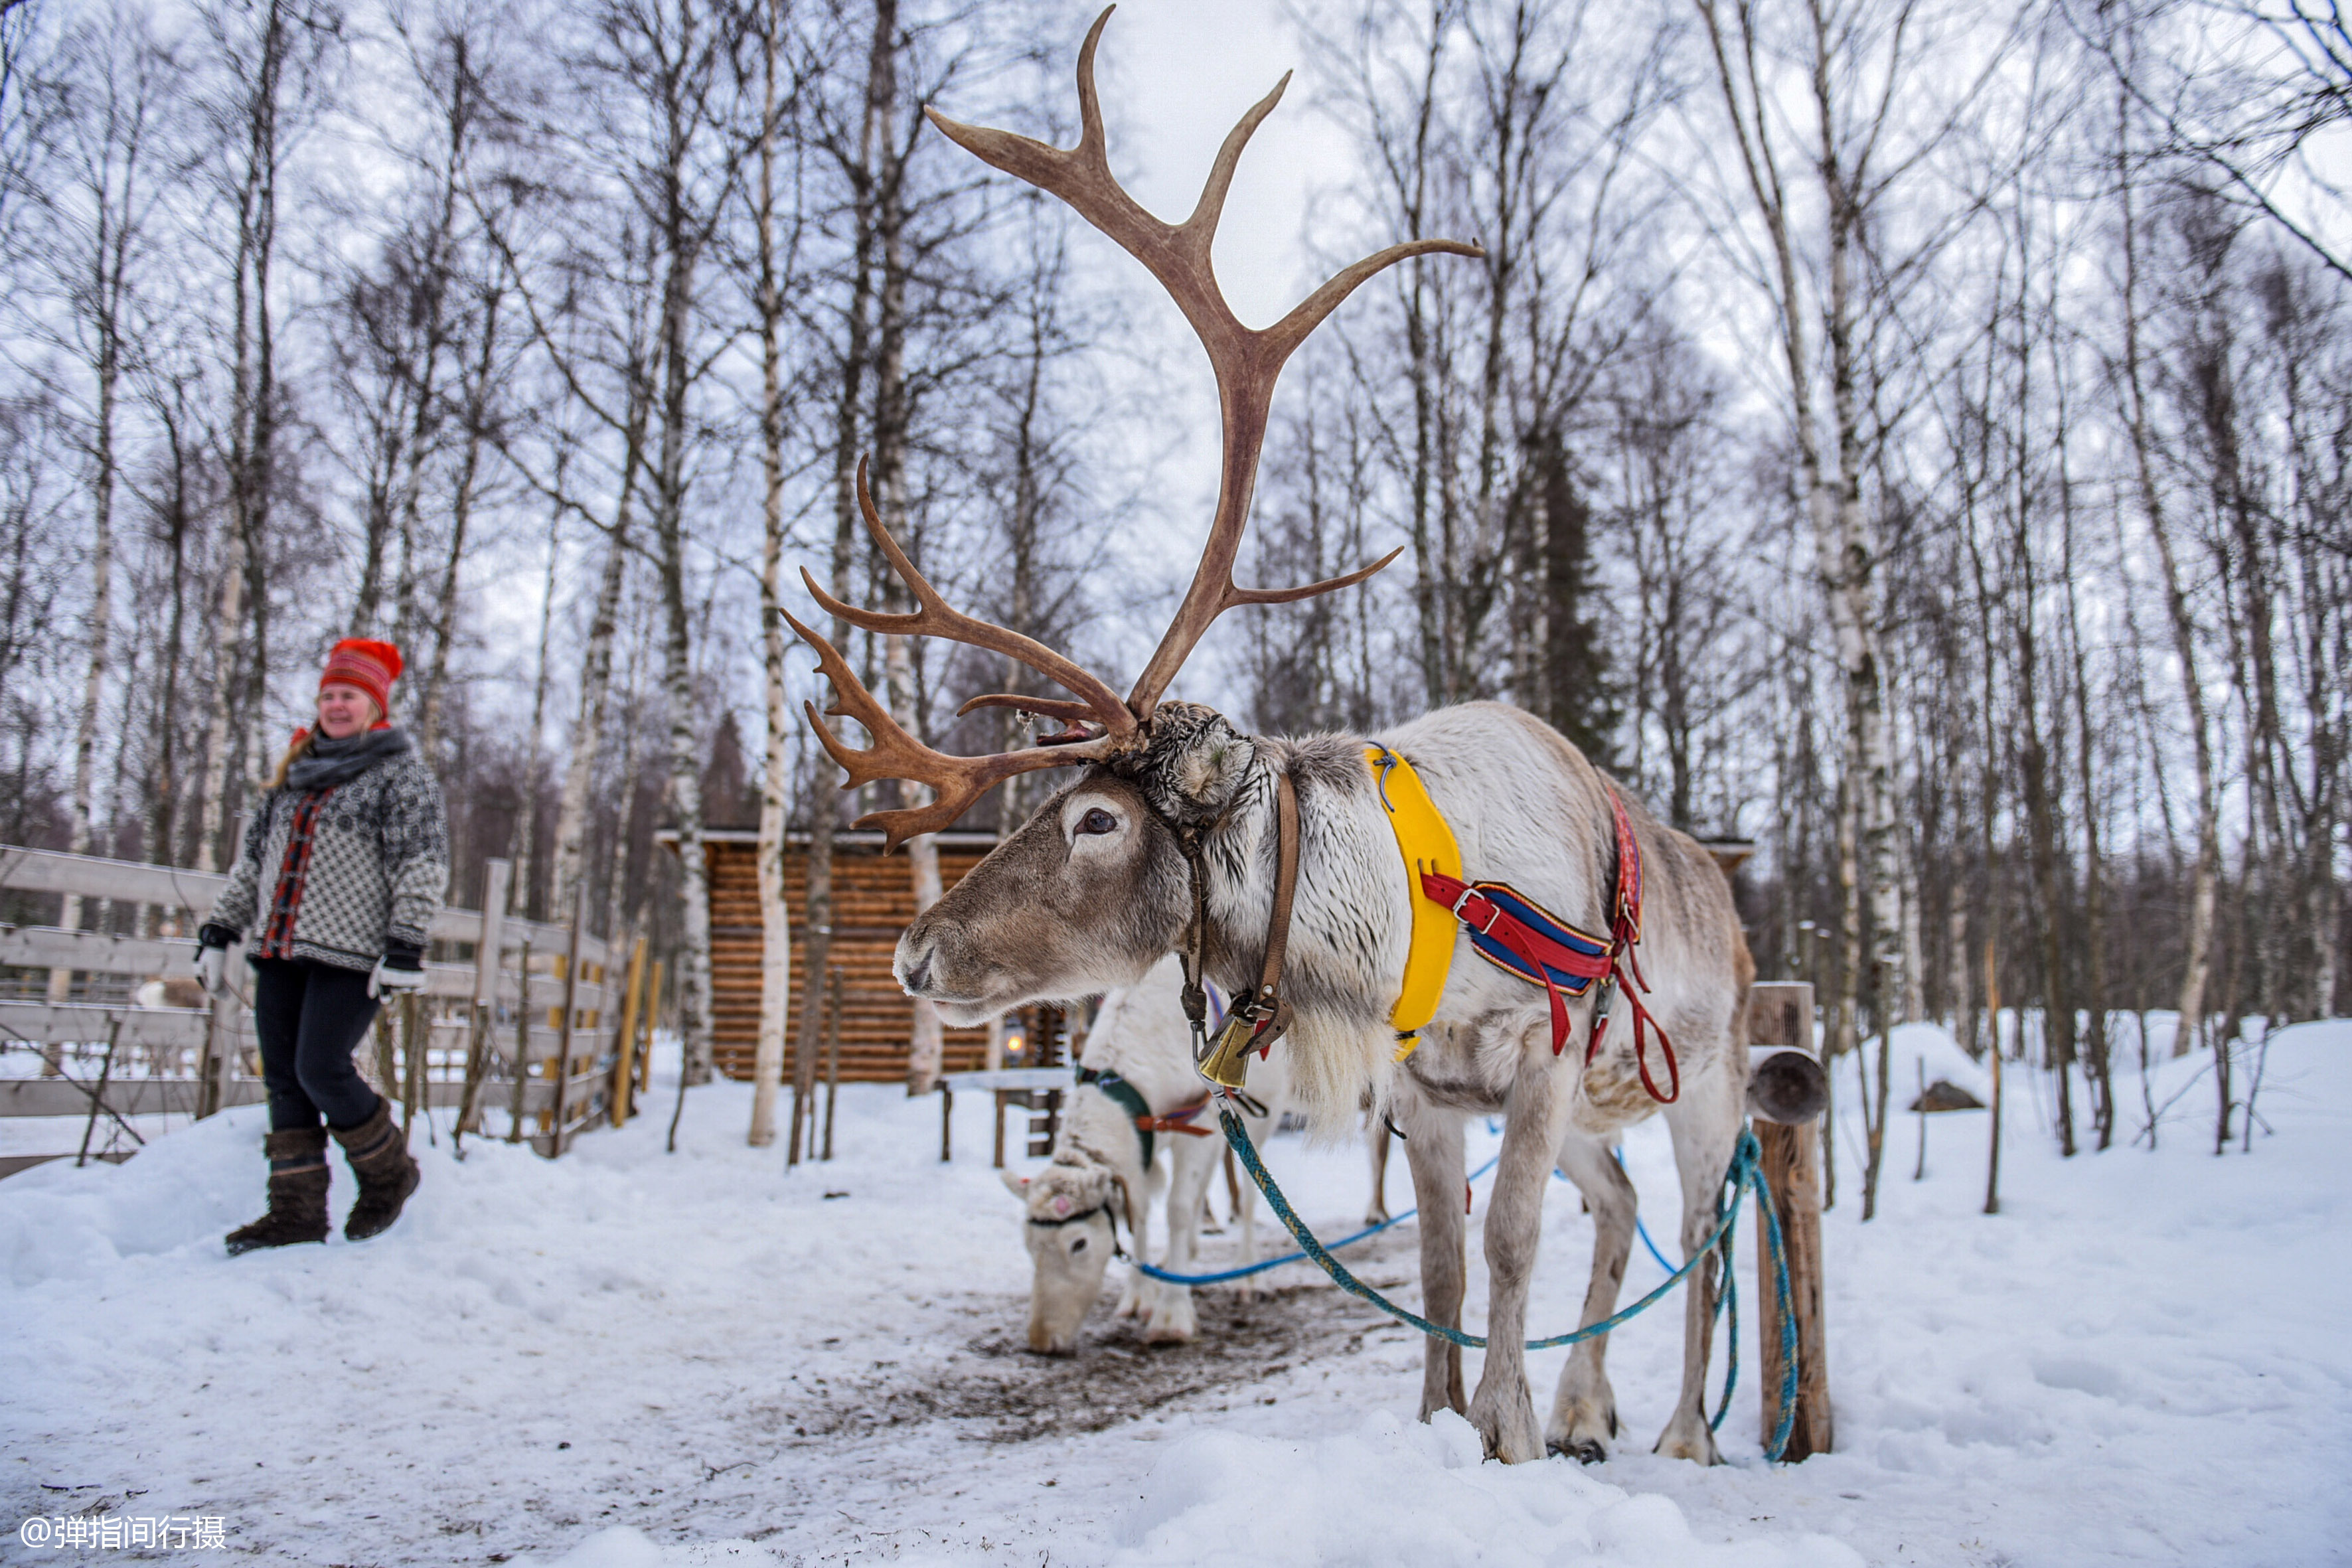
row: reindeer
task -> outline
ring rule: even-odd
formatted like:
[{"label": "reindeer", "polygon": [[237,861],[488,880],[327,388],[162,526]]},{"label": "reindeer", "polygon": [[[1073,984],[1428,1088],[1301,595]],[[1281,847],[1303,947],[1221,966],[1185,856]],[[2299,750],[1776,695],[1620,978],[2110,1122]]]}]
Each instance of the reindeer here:
[{"label": "reindeer", "polygon": [[[864,725],[871,743],[856,748],[808,716],[852,787],[887,777],[929,786],[933,797],[867,816],[892,842],[948,826],[1001,779],[1042,768],[1085,769],[902,934],[894,963],[901,986],[964,1024],[1025,1003],[1134,984],[1171,952],[1185,954],[1235,994],[1244,1043],[1283,1054],[1313,1131],[1336,1141],[1367,1105],[1402,1131],[1420,1213],[1423,1313],[1458,1327],[1464,1293],[1464,1127],[1470,1115],[1502,1116],[1507,1129],[1483,1237],[1491,1287],[1483,1375],[1466,1399],[1458,1348],[1427,1342],[1420,1411],[1465,1414],[1490,1454],[1516,1463],[1559,1452],[1601,1459],[1619,1426],[1601,1337],[1578,1344],[1539,1426],[1521,1351],[1547,1175],[1555,1164],[1584,1192],[1597,1231],[1582,1324],[1613,1310],[1631,1247],[1635,1194],[1608,1150],[1625,1127],[1664,1108],[1681,1175],[1685,1251],[1701,1247],[1742,1124],[1745,998],[1753,973],[1724,877],[1696,842],[1657,822],[1559,735],[1523,711],[1486,702],[1441,710],[1375,736],[1252,736],[1210,708],[1164,696],[1211,623],[1234,605],[1288,603],[1357,584],[1394,558],[1305,588],[1251,590],[1233,582],[1276,375],[1297,346],[1355,287],[1402,259],[1431,254],[1481,255],[1462,242],[1416,238],[1348,267],[1268,329],[1244,328],[1224,301],[1210,265],[1213,238],[1239,154],[1289,79],[1246,112],[1221,147],[1193,214],[1172,226],[1141,209],[1110,174],[1092,64],[1108,12],[1089,31],[1077,63],[1081,138],[1069,151],[929,114],[937,129],[991,165],[1056,196],[1143,263],[1186,316],[1207,352],[1221,394],[1223,459],[1218,500],[1199,568],[1169,628],[1128,697],[1034,640],[951,610],[888,536],[859,477],[867,527],[918,606],[905,615],[856,609],[803,578],[825,610],[872,633],[936,636],[1013,658],[1070,693],[1067,700],[992,693],[963,707],[1017,709],[1067,727],[1007,754],[957,758],[930,750],[899,726],[827,641],[794,620],[836,693],[831,713]],[[1504,879],[1560,921],[1619,933],[1612,953],[1646,974],[1647,989],[1607,978],[1572,997],[1477,961],[1455,927],[1434,1014],[1402,1042],[1399,1006],[1432,883],[1402,855],[1382,758],[1402,758],[1451,831],[1464,879]],[[1685,1291],[1683,1387],[1656,1451],[1705,1463],[1720,1460],[1701,1406],[1718,1281],[1710,1259]],[[1654,1089],[1643,1036],[1653,1022],[1680,1048],[1672,1093]],[[1637,920],[1624,922],[1627,881],[1638,885]]]},{"label": "reindeer", "polygon": [[[1226,1145],[1216,1136],[1178,1001],[1181,967],[1173,956],[1162,959],[1137,984],[1108,994],[1085,1048],[1082,1073],[1047,1167],[1032,1178],[1004,1173],[1005,1184],[1024,1205],[1024,1236],[1034,1267],[1028,1339],[1033,1352],[1065,1355],[1074,1351],[1086,1315],[1097,1299],[1122,1224],[1139,1262],[1146,1256],[1147,1213],[1164,1195],[1166,1241],[1159,1264],[1167,1272],[1188,1273],[1194,1263],[1209,1187]],[[1117,1315],[1140,1319],[1145,1343],[1188,1343],[1199,1331],[1190,1287],[1150,1279],[1138,1270],[1129,1274]],[[1278,1073],[1252,1086],[1256,1104],[1242,1110],[1255,1142],[1275,1130],[1288,1100]],[[1257,1262],[1253,1187],[1244,1187],[1236,1212],[1244,1267]],[[1132,1102],[1106,1085],[1111,1074],[1142,1101],[1154,1124],[1141,1131]],[[1246,1278],[1237,1283],[1245,1300],[1253,1290]]]},{"label": "reindeer", "polygon": [[[1188,1273],[1196,1263],[1211,1184],[1226,1145],[1216,1137],[1180,1007],[1181,963],[1164,957],[1137,985],[1107,994],[1081,1058],[1081,1079],[1055,1141],[1050,1165],[1031,1178],[1003,1173],[1004,1184],[1024,1205],[1024,1237],[1034,1268],[1028,1336],[1031,1350],[1045,1354],[1070,1354],[1101,1285],[1123,1225],[1139,1263],[1146,1254],[1147,1213],[1156,1205],[1163,1211],[1166,1238],[1159,1267],[1171,1273]],[[1146,1344],[1190,1342],[1199,1332],[1190,1286],[1145,1277],[1139,1268],[1129,1275],[1116,1316],[1140,1319]],[[1291,1107],[1286,1058],[1277,1058],[1251,1079],[1251,1095],[1236,1106],[1252,1141],[1262,1145]],[[1255,1186],[1244,1183],[1235,1193],[1234,1215],[1244,1268],[1258,1263]],[[1387,1221],[1382,1185],[1388,1128],[1375,1121],[1367,1131],[1373,1180],[1366,1224]],[[1113,1074],[1141,1101],[1153,1125],[1140,1129],[1133,1100],[1107,1083]],[[1234,1284],[1244,1302],[1255,1293],[1246,1275]]]}]

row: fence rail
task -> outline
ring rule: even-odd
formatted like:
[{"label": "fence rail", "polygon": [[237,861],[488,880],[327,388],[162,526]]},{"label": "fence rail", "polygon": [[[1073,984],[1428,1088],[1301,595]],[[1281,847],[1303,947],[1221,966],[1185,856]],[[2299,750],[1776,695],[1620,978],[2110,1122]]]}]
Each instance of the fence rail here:
[{"label": "fence rail", "polygon": [[[652,1009],[638,1006],[644,942],[638,941],[625,997],[613,972],[611,945],[580,931],[504,916],[510,864],[489,861],[483,910],[444,909],[429,929],[435,946],[422,993],[389,1002],[357,1054],[362,1072],[403,1108],[404,1121],[435,1110],[461,1111],[462,1133],[530,1142],[549,1158],[560,1155],[583,1128],[624,1120]],[[0,999],[0,1045],[29,1047],[41,1057],[40,1077],[0,1079],[0,1117],[77,1117],[130,1137],[129,1118],[159,1114],[201,1116],[264,1099],[249,1009],[241,1000],[198,1006],[152,1005],[157,980],[180,1001],[194,973],[193,942],[152,935],[165,911],[202,912],[226,879],[219,874],[0,845],[0,889],[110,900],[133,933],[0,924],[0,967],[49,973],[48,997],[70,995],[72,974],[110,981],[84,993],[130,991],[131,1001]]]}]

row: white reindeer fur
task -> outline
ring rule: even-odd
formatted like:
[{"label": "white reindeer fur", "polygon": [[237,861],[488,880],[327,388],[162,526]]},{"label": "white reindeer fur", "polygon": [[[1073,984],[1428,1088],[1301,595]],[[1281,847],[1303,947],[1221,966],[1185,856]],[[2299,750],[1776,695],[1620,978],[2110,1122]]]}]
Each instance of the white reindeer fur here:
[{"label": "white reindeer fur", "polygon": [[[1388,1015],[1401,986],[1413,896],[1356,738],[1244,738],[1203,710],[1161,706],[1166,751],[1125,773],[1097,769],[1059,795],[901,939],[898,972],[909,989],[973,1016],[1033,996],[1068,995],[1131,978],[1177,942],[1191,909],[1172,838],[1144,810],[1205,812],[1220,820],[1209,837],[1208,973],[1226,987],[1255,984],[1273,899],[1276,770],[1297,784],[1302,819],[1298,885],[1283,987],[1296,1021],[1275,1054],[1291,1065],[1290,1086],[1321,1139],[1339,1138],[1363,1108],[1392,1116],[1404,1133],[1420,1210],[1424,1315],[1458,1327],[1463,1293],[1463,1125],[1468,1115],[1504,1115],[1507,1133],[1483,1234],[1491,1285],[1484,1370],[1475,1398],[1465,1399],[1459,1349],[1427,1340],[1422,1415],[1447,1406],[1466,1414],[1493,1454],[1518,1462],[1555,1450],[1600,1458],[1617,1426],[1601,1337],[1575,1348],[1545,1425],[1537,1425],[1521,1352],[1545,1181],[1555,1165],[1582,1189],[1596,1223],[1594,1266],[1579,1324],[1613,1311],[1633,1235],[1632,1188],[1606,1150],[1625,1128],[1657,1110],[1634,1071],[1632,1009],[1618,996],[1601,1056],[1583,1064],[1596,989],[1570,1005],[1574,1039],[1555,1057],[1545,994],[1457,944],[1440,1008],[1417,1053],[1396,1067]],[[1480,702],[1433,712],[1378,737],[1412,763],[1456,837],[1466,879],[1504,879],[1561,918],[1592,932],[1607,931],[1616,858],[1607,780],[1555,731],[1519,710]],[[1653,988],[1643,1000],[1671,1037],[1681,1066],[1681,1098],[1664,1110],[1683,1184],[1682,1243],[1692,1253],[1714,1227],[1714,1200],[1740,1131],[1745,1087],[1744,1007],[1752,972],[1726,881],[1704,849],[1625,798],[1645,869],[1640,966]],[[1717,1282],[1709,1261],[1685,1289],[1684,1385],[1657,1451],[1711,1463],[1719,1458],[1701,1410]],[[1082,841],[1075,827],[1097,805],[1121,818],[1118,834]]]},{"label": "white reindeer fur", "polygon": [[[1112,1250],[1108,1219],[1052,1224],[1107,1202],[1117,1213],[1138,1256],[1146,1258],[1150,1211],[1161,1210],[1165,1241],[1156,1262],[1170,1272],[1192,1273],[1207,1191],[1225,1147],[1212,1110],[1196,1119],[1209,1136],[1158,1132],[1151,1170],[1142,1166],[1140,1142],[1127,1110],[1090,1083],[1074,1089],[1048,1167],[1029,1181],[1007,1180],[1026,1208],[1024,1237],[1034,1265],[1029,1337],[1033,1350],[1056,1354],[1073,1351],[1087,1312],[1096,1300]],[[1157,1116],[1200,1103],[1205,1089],[1193,1066],[1189,1025],[1181,1008],[1181,967],[1172,955],[1162,960],[1137,984],[1107,994],[1080,1059],[1082,1067],[1117,1074],[1134,1087]],[[1189,1287],[1155,1280],[1130,1269],[1118,1314],[1140,1318],[1145,1342],[1184,1342],[1195,1337],[1198,1326]],[[1261,1099],[1273,1121],[1244,1115],[1255,1140],[1277,1122],[1287,1099],[1278,1076],[1271,1076]],[[1257,1261],[1254,1186],[1244,1186],[1238,1223],[1244,1265]],[[1070,1244],[1081,1235],[1088,1244],[1075,1252]],[[1238,1282],[1245,1299],[1252,1289],[1247,1279]]]},{"label": "white reindeer fur", "polygon": [[[1407,1063],[1396,1067],[1385,1012],[1399,992],[1411,928],[1411,893],[1384,812],[1370,789],[1315,791],[1316,808],[1302,810],[1301,865],[1285,987],[1298,1013],[1288,1041],[1294,1091],[1320,1137],[1341,1136],[1360,1105],[1391,1115],[1403,1131],[1421,1209],[1424,1315],[1460,1327],[1462,1127],[1469,1114],[1505,1116],[1507,1135],[1483,1236],[1491,1279],[1485,1370],[1466,1413],[1493,1452],[1516,1462],[1559,1451],[1598,1459],[1618,1429],[1602,1337],[1579,1344],[1560,1379],[1550,1420],[1538,1432],[1524,1373],[1528,1284],[1540,1230],[1543,1183],[1555,1164],[1584,1192],[1596,1221],[1594,1268],[1579,1327],[1613,1312],[1633,1229],[1631,1186],[1607,1152],[1626,1128],[1660,1110],[1638,1079],[1631,1007],[1617,995],[1601,1055],[1585,1067],[1593,992],[1571,1005],[1572,1043],[1555,1058],[1544,993],[1481,959],[1460,939],[1434,1023]],[[1410,759],[1455,836],[1466,880],[1504,879],[1559,917],[1590,931],[1607,931],[1616,851],[1604,778],[1555,731],[1517,708],[1475,703],[1433,712],[1377,738]],[[1726,880],[1700,846],[1656,824],[1632,796],[1625,802],[1642,848],[1645,883],[1639,963],[1652,988],[1642,1000],[1673,1041],[1681,1068],[1681,1097],[1664,1109],[1681,1173],[1684,1252],[1695,1253],[1714,1226],[1714,1202],[1740,1131],[1745,1092],[1744,1007],[1751,973]],[[1262,925],[1272,900],[1273,783],[1261,767],[1249,775],[1212,880],[1212,921],[1232,931]],[[1707,1464],[1720,1459],[1702,1406],[1717,1281],[1709,1262],[1685,1292],[1685,1386],[1657,1450]],[[1427,1340],[1422,1414],[1464,1406],[1459,1349]],[[1297,776],[1324,742],[1255,742]],[[1230,956],[1214,977],[1247,984],[1247,966]],[[1663,1087],[1666,1071],[1653,1037],[1652,1071]]]}]

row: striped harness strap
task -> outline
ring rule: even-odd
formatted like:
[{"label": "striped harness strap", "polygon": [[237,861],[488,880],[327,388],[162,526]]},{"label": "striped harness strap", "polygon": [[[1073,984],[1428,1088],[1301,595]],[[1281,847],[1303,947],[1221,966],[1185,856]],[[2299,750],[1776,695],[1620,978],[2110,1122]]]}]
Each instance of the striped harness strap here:
[{"label": "striped harness strap", "polygon": [[1117,1072],[1081,1068],[1076,1077],[1079,1083],[1092,1085],[1120,1107],[1136,1129],[1140,1145],[1142,1164],[1148,1171],[1155,1151],[1155,1134],[1163,1132],[1204,1137],[1212,1136],[1212,1129],[1192,1124],[1194,1119],[1211,1104],[1207,1094],[1195,1103],[1164,1115],[1155,1115],[1140,1092]]},{"label": "striped harness strap", "polygon": [[[1402,1061],[1418,1043],[1418,1031],[1433,1016],[1446,974],[1444,962],[1433,969],[1423,958],[1432,926],[1446,932],[1444,960],[1450,963],[1451,930],[1437,920],[1440,910],[1465,928],[1474,950],[1487,962],[1547,990],[1555,1056],[1564,1050],[1572,1032],[1566,998],[1583,995],[1597,979],[1602,983],[1584,1059],[1589,1067],[1604,1042],[1612,991],[1622,987],[1633,1014],[1636,1068],[1646,1093],[1662,1104],[1679,1099],[1679,1068],[1666,1033],[1640,999],[1650,989],[1633,951],[1640,939],[1643,871],[1639,846],[1621,797],[1610,790],[1617,855],[1616,890],[1608,938],[1593,936],[1559,919],[1503,881],[1463,879],[1456,848],[1412,766],[1397,753],[1375,745],[1366,754],[1379,779],[1381,795],[1418,891],[1404,991],[1392,1016]],[[1661,1091],[1647,1058],[1647,1035],[1655,1032],[1669,1086]],[[1442,844],[1428,829],[1433,819]]]}]

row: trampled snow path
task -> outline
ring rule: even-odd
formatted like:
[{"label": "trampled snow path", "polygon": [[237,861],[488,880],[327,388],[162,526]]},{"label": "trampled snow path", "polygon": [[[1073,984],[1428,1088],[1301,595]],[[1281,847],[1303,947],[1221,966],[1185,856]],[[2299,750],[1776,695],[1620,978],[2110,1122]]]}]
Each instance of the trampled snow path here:
[{"label": "trampled snow path", "polygon": [[[257,1206],[257,1110],[173,1132],[120,1168],[45,1167],[0,1183],[0,1504],[12,1510],[0,1560],[48,1563],[133,1555],[23,1547],[13,1530],[26,1516],[220,1516],[231,1548],[267,1563],[929,1562],[1092,1563],[2305,1564],[2352,1561],[2352,1024],[2288,1030],[2273,1043],[2254,1155],[2203,1153],[2210,1089],[2192,1089],[2161,1145],[2058,1161],[2022,1093],[2011,1099],[2002,1216],[1981,1217],[1983,1114],[1945,1116],[1931,1129],[1927,1180],[1911,1183],[1912,1124],[1896,1119],[1879,1221],[1859,1226],[1851,1128],[1827,1247],[1839,1452],[1775,1471],[1759,1460],[1752,1317],[1722,1468],[1707,1471],[1648,1455],[1678,1378],[1678,1314],[1669,1308],[1616,1335],[1610,1363],[1628,1431],[1606,1465],[1481,1466],[1466,1426],[1413,1425],[1418,1344],[1298,1265],[1252,1308],[1209,1292],[1202,1345],[1145,1352],[1098,1311],[1085,1357],[1044,1363],[1018,1352],[1025,1270],[1013,1205],[987,1168],[987,1107],[959,1105],[957,1162],[936,1163],[937,1107],[879,1088],[845,1090],[840,1160],[785,1177],[779,1154],[741,1146],[749,1095],[738,1085],[693,1091],[676,1158],[661,1153],[662,1115],[587,1139],[557,1164],[499,1145],[425,1149],[425,1186],[397,1231],[373,1243],[224,1258],[216,1238]],[[1363,1202],[1360,1156],[1280,1139],[1269,1161],[1312,1220],[1343,1227]],[[1535,1326],[1570,1321],[1591,1238],[1572,1190],[1554,1187]],[[1670,1233],[1671,1155],[1654,1122],[1625,1151],[1655,1231]],[[1406,1226],[1368,1249],[1372,1279],[1405,1281],[1413,1245]],[[1540,1408],[1566,1352],[1533,1357]],[[2161,1069],[2158,1100],[2196,1064]],[[1629,1288],[1657,1277],[1638,1251]]]}]

